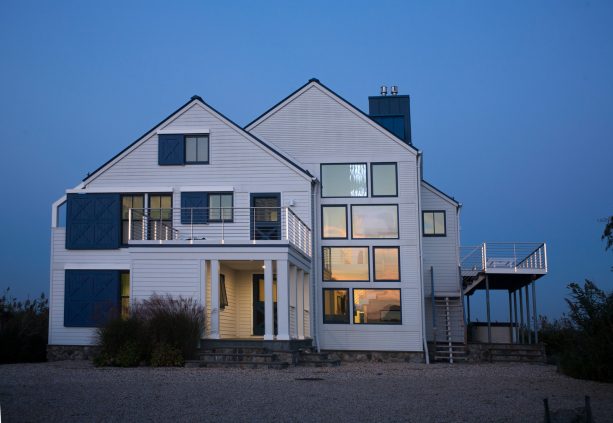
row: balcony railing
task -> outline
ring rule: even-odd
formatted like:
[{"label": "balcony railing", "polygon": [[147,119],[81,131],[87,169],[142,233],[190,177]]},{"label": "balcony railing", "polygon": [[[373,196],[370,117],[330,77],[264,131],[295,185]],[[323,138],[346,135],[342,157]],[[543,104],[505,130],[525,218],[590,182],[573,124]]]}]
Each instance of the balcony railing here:
[{"label": "balcony railing", "polygon": [[547,273],[547,251],[545,243],[485,243],[475,246],[464,246],[460,248],[461,258],[461,267],[463,276],[474,276],[483,271],[495,273]]},{"label": "balcony railing", "polygon": [[249,242],[255,244],[262,241],[286,240],[310,257],[312,252],[311,237],[311,230],[289,207],[208,207],[206,208],[134,208],[128,210],[127,222],[124,219],[124,234],[127,230],[128,241],[157,241],[162,244],[166,241],[182,241],[189,244],[210,243],[240,243]]}]

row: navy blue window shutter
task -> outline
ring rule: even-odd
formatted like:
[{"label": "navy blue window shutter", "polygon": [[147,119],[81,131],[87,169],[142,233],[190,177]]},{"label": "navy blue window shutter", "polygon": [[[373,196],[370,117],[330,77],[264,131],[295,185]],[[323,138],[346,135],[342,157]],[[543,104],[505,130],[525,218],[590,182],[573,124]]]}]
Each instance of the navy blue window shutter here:
[{"label": "navy blue window shutter", "polygon": [[120,194],[68,194],[67,200],[66,239],[66,249],[120,249],[121,237],[121,203]]},{"label": "navy blue window shutter", "polygon": [[208,207],[209,203],[208,198],[208,193],[204,192],[181,192],[181,224],[206,224],[208,221]]},{"label": "navy blue window shutter", "polygon": [[180,134],[160,134],[158,137],[158,165],[183,165],[185,162],[185,152],[184,135]]},{"label": "navy blue window shutter", "polygon": [[120,312],[120,271],[116,270],[65,270],[64,312],[64,327],[101,327],[111,318],[118,316]]}]

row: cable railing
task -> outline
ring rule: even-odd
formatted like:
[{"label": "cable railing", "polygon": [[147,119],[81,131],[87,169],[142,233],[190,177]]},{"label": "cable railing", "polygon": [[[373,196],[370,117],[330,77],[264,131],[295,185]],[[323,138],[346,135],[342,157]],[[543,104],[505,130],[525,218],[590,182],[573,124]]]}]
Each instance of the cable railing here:
[{"label": "cable railing", "polygon": [[547,249],[545,243],[485,243],[475,246],[466,246],[460,247],[462,276],[474,276],[483,271],[506,273],[528,273],[532,271],[537,271],[540,273],[547,273]]},{"label": "cable railing", "polygon": [[187,208],[131,208],[128,212],[127,221],[124,220],[124,229],[128,234],[128,241],[176,241],[190,244],[207,243],[237,243],[282,240],[286,240],[308,256],[311,257],[311,229],[288,207],[191,207]]}]

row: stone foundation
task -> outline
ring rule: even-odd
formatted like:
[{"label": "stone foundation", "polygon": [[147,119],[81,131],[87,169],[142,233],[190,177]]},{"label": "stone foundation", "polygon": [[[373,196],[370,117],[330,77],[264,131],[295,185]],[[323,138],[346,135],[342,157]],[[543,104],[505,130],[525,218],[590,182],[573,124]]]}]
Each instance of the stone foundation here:
[{"label": "stone foundation", "polygon": [[50,361],[75,360],[90,360],[100,351],[98,346],[65,345],[47,345],[47,360]]},{"label": "stone foundation", "polygon": [[384,351],[351,351],[329,350],[321,350],[324,352],[337,355],[343,363],[360,362],[376,362],[399,363],[423,363],[425,361],[423,352],[406,352]]}]

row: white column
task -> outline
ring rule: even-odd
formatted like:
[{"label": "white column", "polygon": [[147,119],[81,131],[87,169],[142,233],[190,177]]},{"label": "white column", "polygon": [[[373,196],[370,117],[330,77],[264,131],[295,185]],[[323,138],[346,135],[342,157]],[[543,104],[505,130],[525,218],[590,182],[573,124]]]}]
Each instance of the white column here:
[{"label": "white column", "polygon": [[[297,267],[291,264],[289,266],[289,299],[290,311],[292,304],[294,307],[293,316],[290,316],[290,338],[294,339],[298,337],[297,334],[297,325],[298,321],[297,316],[298,307],[297,298]],[[294,317],[294,327],[292,331],[291,324],[291,318]]]},{"label": "white column", "polygon": [[206,287],[207,279],[207,261],[203,260],[201,263],[201,273],[200,277],[201,283],[200,282],[201,297],[200,299],[204,316],[203,315],[203,320],[205,324],[202,331],[202,338],[206,338],[206,324],[209,324],[206,320],[207,306],[207,298],[206,293],[207,285]]},{"label": "white column", "polygon": [[211,305],[210,321],[210,339],[220,339],[219,324],[219,260],[211,260],[211,297],[210,301]]},{"label": "white column", "polygon": [[301,268],[297,270],[296,287],[296,308],[297,316],[296,320],[297,334],[298,339],[304,339],[304,272]]},{"label": "white column", "polygon": [[265,300],[265,325],[264,340],[273,340],[274,336],[273,307],[273,283],[272,260],[264,260],[264,278],[265,288],[264,292]]},{"label": "white column", "polygon": [[288,281],[289,274],[289,264],[288,260],[277,260],[277,318],[278,332],[276,340],[289,340],[289,280]]},{"label": "white column", "polygon": [[312,314],[311,313],[311,309],[310,302],[311,304],[310,289],[310,274],[306,272],[304,273],[303,284],[304,291],[303,298],[303,306],[304,310],[309,310],[309,331],[305,331],[304,336],[312,338],[311,334],[314,322],[316,323]]}]

